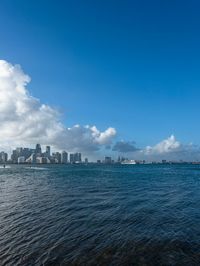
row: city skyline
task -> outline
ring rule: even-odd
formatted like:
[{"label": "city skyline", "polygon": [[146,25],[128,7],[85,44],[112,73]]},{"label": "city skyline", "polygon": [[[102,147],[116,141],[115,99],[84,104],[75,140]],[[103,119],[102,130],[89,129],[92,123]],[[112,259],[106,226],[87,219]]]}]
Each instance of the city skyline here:
[{"label": "city skyline", "polygon": [[17,147],[12,151],[10,155],[4,151],[0,151],[0,164],[15,164],[74,164],[86,164],[90,163],[105,164],[121,164],[125,165],[146,164],[160,164],[158,163],[167,164],[186,164],[184,163],[200,164],[200,160],[184,160],[180,159],[168,160],[161,157],[157,160],[147,160],[136,158],[129,158],[121,154],[119,155],[117,159],[110,156],[104,155],[104,159],[100,159],[94,160],[89,161],[86,156],[83,160],[81,152],[71,153],[73,152],[68,152],[64,150],[60,151],[52,151],[50,145],[42,147],[39,143],[35,145],[35,148],[25,147]]},{"label": "city skyline", "polygon": [[1,26],[0,31],[3,41],[1,45],[0,60],[0,112],[1,116],[0,149],[9,151],[10,147],[32,145],[38,141],[43,145],[50,145],[57,149],[63,148],[69,150],[82,152],[90,159],[94,160],[106,154],[115,158],[120,154],[124,154],[130,158],[136,158],[150,160],[157,160],[161,158],[181,160],[200,160],[200,146],[198,115],[198,100],[200,96],[199,67],[199,16],[196,11],[200,4],[195,2],[188,10],[186,3],[178,1],[174,3],[150,3],[145,0],[145,5],[128,1],[124,3],[109,1],[104,9],[104,4],[99,2],[91,3],[61,3],[57,5],[54,1],[42,2],[39,9],[35,2],[28,3],[22,0],[18,4],[14,1],[2,1],[0,13]]},{"label": "city skyline", "polygon": [[62,152],[54,151],[51,152],[51,146],[49,146],[49,145],[42,149],[41,145],[36,143],[35,148],[25,147],[17,147],[11,152],[10,156],[4,151],[0,151],[0,163],[7,163],[22,164],[26,163],[27,164],[50,164],[55,163],[59,164],[76,163],[88,162],[88,160],[86,157],[83,161],[81,153],[67,153],[69,152],[63,150]]}]

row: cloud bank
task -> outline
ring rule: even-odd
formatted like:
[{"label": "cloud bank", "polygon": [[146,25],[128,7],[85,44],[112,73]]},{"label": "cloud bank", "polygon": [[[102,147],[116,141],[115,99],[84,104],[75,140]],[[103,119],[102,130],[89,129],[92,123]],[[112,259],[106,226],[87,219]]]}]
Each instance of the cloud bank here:
[{"label": "cloud bank", "polygon": [[[142,149],[137,149],[134,143],[134,147],[132,147],[132,149],[136,148],[128,154],[127,152],[129,151],[129,147],[124,149],[120,149],[121,145],[120,144],[118,149],[112,149],[120,152],[120,151],[124,153],[130,157],[128,158],[135,159],[144,159],[148,161],[157,160],[155,161],[160,161],[163,159],[175,161],[177,160],[192,161],[200,161],[200,147],[191,143],[189,144],[182,144],[180,141],[176,140],[175,136],[171,134],[171,136],[165,139],[153,146],[148,146]],[[123,143],[119,143],[122,144],[126,144],[125,142]],[[115,144],[114,147],[116,146]]]},{"label": "cloud bank", "polygon": [[24,73],[20,65],[13,65],[4,60],[0,60],[0,126],[0,148],[5,147],[11,147],[27,145],[38,143],[45,145],[49,144],[59,149],[66,149],[69,151],[79,151],[89,153],[98,150],[107,145],[110,145],[116,134],[116,130],[111,127],[102,132],[95,126],[85,126],[75,125],[68,129],[61,121],[61,114],[55,109],[48,105],[42,103],[31,95],[27,89],[27,85],[30,81],[30,77]]},{"label": "cloud bank", "polygon": [[200,159],[200,147],[191,143],[189,144],[182,144],[181,142],[177,141],[174,135],[171,135],[171,136],[155,145],[156,146],[148,146],[142,151],[144,155],[148,158],[148,157],[158,159],[176,160],[195,161],[199,161]]},{"label": "cloud bank", "polygon": [[152,147],[151,146],[147,146],[145,150],[144,149],[145,154],[161,154],[170,153],[176,151],[180,148],[181,144],[176,140],[174,135],[171,135],[170,137],[164,140]]}]

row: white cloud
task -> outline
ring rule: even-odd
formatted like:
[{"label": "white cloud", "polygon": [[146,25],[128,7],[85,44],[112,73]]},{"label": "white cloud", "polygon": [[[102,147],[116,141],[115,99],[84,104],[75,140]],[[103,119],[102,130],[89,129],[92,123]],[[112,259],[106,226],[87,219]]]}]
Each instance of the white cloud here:
[{"label": "white cloud", "polygon": [[84,152],[90,152],[98,150],[105,145],[109,145],[116,134],[116,130],[114,128],[110,127],[103,132],[101,132],[94,126],[84,126],[76,125],[67,129],[61,121],[60,113],[49,105],[43,104],[38,99],[31,96],[26,87],[30,81],[30,77],[24,73],[19,65],[13,65],[4,60],[0,60],[0,125],[1,123],[0,132],[0,147],[8,146],[13,147],[21,145],[28,145],[38,143],[40,143],[44,145],[49,144],[59,149],[66,149],[70,151],[77,150]]},{"label": "white cloud", "polygon": [[97,126],[94,126],[89,129],[92,131],[92,136],[95,138],[96,142],[102,145],[107,145],[109,144],[108,139],[109,139],[115,136],[116,135],[116,131],[115,129],[110,127],[103,132],[101,132],[95,127]]},{"label": "white cloud", "polygon": [[151,146],[147,146],[145,150],[143,151],[147,154],[161,154],[168,153],[176,151],[180,148],[181,144],[176,140],[174,135],[171,135],[170,137],[164,140],[152,147]]},{"label": "white cloud", "polygon": [[138,155],[145,159],[150,160],[154,160],[152,159],[159,160],[165,159],[170,160],[175,160],[196,161],[200,160],[200,150],[199,146],[193,145],[192,143],[188,144],[184,144],[177,140],[176,139],[174,135],[171,135],[171,136],[166,139],[165,139],[154,146],[148,146],[139,152]]},{"label": "white cloud", "polygon": [[135,148],[137,147],[135,142],[130,147],[130,142],[127,142],[123,141],[119,142],[119,141],[115,143],[112,149],[115,153],[117,152],[121,152],[125,153],[129,152],[128,156],[130,160],[131,159],[136,159],[151,161],[155,160],[156,161],[160,161],[163,159],[175,161],[183,160],[186,161],[200,161],[200,147],[191,143],[187,144],[182,143],[176,139],[174,135],[171,135],[171,136],[165,139],[153,146],[147,146],[143,148]]}]

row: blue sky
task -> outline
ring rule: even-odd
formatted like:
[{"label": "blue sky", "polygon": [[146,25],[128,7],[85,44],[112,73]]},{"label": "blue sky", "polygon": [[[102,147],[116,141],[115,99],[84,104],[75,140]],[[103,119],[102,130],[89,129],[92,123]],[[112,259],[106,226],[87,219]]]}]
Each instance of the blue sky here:
[{"label": "blue sky", "polygon": [[59,108],[63,115],[64,122],[68,127],[76,124],[87,125],[95,125],[104,131],[109,125],[117,129],[117,139],[134,140],[140,148],[147,145],[153,145],[172,134],[183,143],[193,142],[200,145],[199,101],[200,97],[200,5],[199,1],[77,1],[43,1],[3,0],[0,4],[0,58],[12,63],[21,65],[25,72],[29,74],[32,80],[28,86],[30,93],[45,103]]}]

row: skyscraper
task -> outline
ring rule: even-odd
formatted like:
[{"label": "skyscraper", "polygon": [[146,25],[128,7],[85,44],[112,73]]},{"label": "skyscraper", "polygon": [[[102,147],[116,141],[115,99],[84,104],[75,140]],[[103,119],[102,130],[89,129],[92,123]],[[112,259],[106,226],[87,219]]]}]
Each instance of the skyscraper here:
[{"label": "skyscraper", "polygon": [[59,163],[60,165],[61,161],[61,153],[59,152],[55,152],[57,153],[53,153],[52,155],[55,161],[55,163]]},{"label": "skyscraper", "polygon": [[51,154],[50,150],[50,146],[46,146],[46,156],[49,158]]},{"label": "skyscraper", "polygon": [[42,150],[41,149],[41,145],[40,144],[36,144],[36,149],[35,150],[36,156],[41,156]]},{"label": "skyscraper", "polygon": [[74,154],[70,154],[70,163],[74,163],[75,162],[74,158]]},{"label": "skyscraper", "polygon": [[81,158],[81,153],[75,153],[74,155],[74,159],[76,163],[80,163],[82,161]]},{"label": "skyscraper", "polygon": [[65,164],[68,163],[68,153],[65,151],[63,151],[61,155],[61,163]]},{"label": "skyscraper", "polygon": [[81,153],[73,153],[75,154],[70,154],[70,163],[81,163],[82,159],[81,158]]},{"label": "skyscraper", "polygon": [[105,164],[111,164],[112,162],[112,161],[111,157],[106,156],[105,158],[105,162],[104,160]]},{"label": "skyscraper", "polygon": [[11,155],[11,159],[13,163],[17,163],[19,155],[18,154],[17,150],[13,150]]},{"label": "skyscraper", "polygon": [[8,159],[8,154],[4,152],[1,152],[0,155],[0,163],[6,163]]}]

